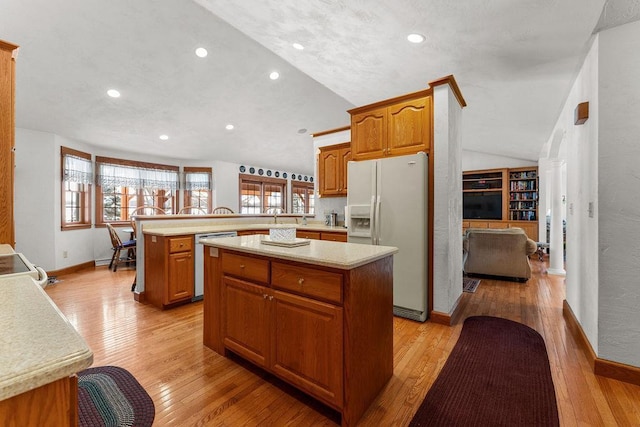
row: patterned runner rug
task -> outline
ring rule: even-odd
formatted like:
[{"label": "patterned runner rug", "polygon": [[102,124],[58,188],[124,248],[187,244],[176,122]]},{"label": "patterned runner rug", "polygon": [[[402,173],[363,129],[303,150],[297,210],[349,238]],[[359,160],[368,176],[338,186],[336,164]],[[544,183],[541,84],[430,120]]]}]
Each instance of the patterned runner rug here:
[{"label": "patterned runner rug", "polygon": [[428,426],[560,426],[554,386],[544,340],[539,333],[525,325],[505,319],[486,316],[477,316],[466,319],[459,339],[442,369],[411,422],[409,427]]},{"label": "patterned runner rug", "polygon": [[78,373],[78,392],[79,426],[94,427],[104,426],[109,427],[143,427],[152,425],[155,415],[155,408],[152,400],[146,391],[133,376],[125,369],[113,366],[89,368]]}]

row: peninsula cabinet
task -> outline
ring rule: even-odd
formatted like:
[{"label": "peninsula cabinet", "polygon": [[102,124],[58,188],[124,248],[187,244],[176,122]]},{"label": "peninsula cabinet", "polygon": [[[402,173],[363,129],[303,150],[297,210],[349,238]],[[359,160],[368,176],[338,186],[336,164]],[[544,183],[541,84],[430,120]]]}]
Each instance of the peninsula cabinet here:
[{"label": "peninsula cabinet", "polygon": [[145,300],[160,308],[165,308],[182,303],[190,302],[194,295],[194,236],[190,235],[169,237],[153,235],[147,235],[145,239],[145,255],[144,259],[145,267]]},{"label": "peninsula cabinet", "polygon": [[318,176],[319,193],[320,197],[335,197],[347,195],[347,163],[351,158],[351,143],[344,143],[336,145],[320,147],[320,152],[318,156]]},{"label": "peninsula cabinet", "polygon": [[425,90],[350,110],[351,117],[352,153],[353,160],[361,160],[376,159],[384,157],[414,154],[421,151],[428,152],[431,145],[432,123],[432,99],[430,90]]},{"label": "peninsula cabinet", "polygon": [[[393,374],[392,256],[386,256],[349,270],[282,259],[267,252],[263,255],[227,248],[223,242],[222,247],[205,247],[205,274],[203,340],[205,345],[225,356],[231,351],[342,413],[342,426],[354,426]],[[237,238],[240,245],[244,244],[251,251],[262,249],[258,239],[247,241],[251,236]],[[334,243],[315,240],[310,243],[318,250]]]},{"label": "peninsula cabinet", "polygon": [[18,46],[0,40],[0,244],[8,244],[15,248],[14,214],[14,177],[15,157],[14,153],[15,133],[15,58]]}]

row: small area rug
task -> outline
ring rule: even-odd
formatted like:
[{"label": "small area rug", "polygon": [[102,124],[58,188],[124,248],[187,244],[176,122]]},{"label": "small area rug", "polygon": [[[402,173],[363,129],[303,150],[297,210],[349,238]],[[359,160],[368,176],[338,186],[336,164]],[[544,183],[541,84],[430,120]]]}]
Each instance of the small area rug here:
[{"label": "small area rug", "polygon": [[536,331],[525,325],[505,319],[486,316],[477,316],[466,319],[459,339],[436,380],[410,423],[412,427],[425,426],[559,426],[559,420],[554,386],[544,340]]},{"label": "small area rug", "polygon": [[152,399],[131,373],[122,368],[113,366],[89,368],[78,373],[78,394],[79,426],[94,427],[104,426],[109,427],[138,427],[151,426],[155,416],[155,409]]},{"label": "small area rug", "polygon": [[463,291],[472,293],[476,291],[477,287],[480,283],[480,279],[471,278],[465,277],[463,277]]}]

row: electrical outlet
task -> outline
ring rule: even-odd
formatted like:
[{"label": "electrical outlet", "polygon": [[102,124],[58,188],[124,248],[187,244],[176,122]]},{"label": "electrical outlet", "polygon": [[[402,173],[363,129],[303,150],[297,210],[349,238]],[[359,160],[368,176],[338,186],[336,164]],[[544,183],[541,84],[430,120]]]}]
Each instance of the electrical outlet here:
[{"label": "electrical outlet", "polygon": [[68,253],[67,251],[63,251],[63,258],[67,258],[68,257]]}]

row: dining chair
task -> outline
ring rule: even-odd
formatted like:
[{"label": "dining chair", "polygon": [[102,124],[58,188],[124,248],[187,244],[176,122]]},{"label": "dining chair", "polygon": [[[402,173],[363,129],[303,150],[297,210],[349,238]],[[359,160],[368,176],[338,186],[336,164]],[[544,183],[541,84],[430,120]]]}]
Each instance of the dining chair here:
[{"label": "dining chair", "polygon": [[185,206],[179,210],[178,214],[184,214],[201,215],[205,215],[207,214],[206,210],[200,207],[196,206]]},{"label": "dining chair", "polygon": [[220,206],[213,209],[212,214],[233,214],[234,212],[233,210],[227,207],[223,206]]},{"label": "dining chair", "polygon": [[166,215],[166,211],[158,207],[154,206],[142,206],[133,210],[129,215],[131,224],[133,231],[132,235],[134,236],[134,240],[137,235],[137,228],[135,220],[135,215]]},{"label": "dining chair", "polygon": [[133,256],[128,255],[126,261],[126,262],[130,262],[135,261],[136,240],[130,240],[123,242],[120,238],[115,229],[110,223],[105,223],[109,233],[112,246],[113,254],[109,265],[109,269],[113,269],[114,272],[117,271],[118,264],[120,263],[120,255],[122,250],[125,249],[129,252],[133,254]]}]

